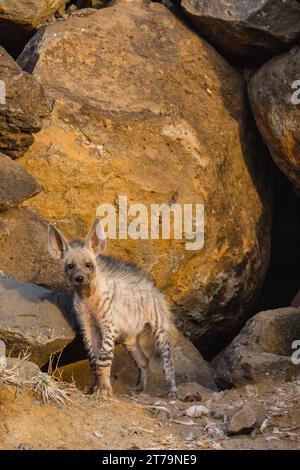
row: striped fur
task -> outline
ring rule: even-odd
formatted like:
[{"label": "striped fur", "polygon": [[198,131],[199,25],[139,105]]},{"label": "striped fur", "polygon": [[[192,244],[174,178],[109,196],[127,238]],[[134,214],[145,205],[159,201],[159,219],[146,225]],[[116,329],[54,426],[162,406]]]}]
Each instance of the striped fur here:
[{"label": "striped fur", "polygon": [[76,241],[69,243],[55,227],[50,224],[49,231],[49,250],[53,257],[60,258],[63,262],[66,274],[74,287],[74,304],[79,324],[81,328],[93,375],[93,381],[91,389],[105,395],[110,395],[112,391],[110,380],[111,366],[116,342],[123,343],[138,367],[138,378],[137,389],[141,391],[146,389],[149,356],[143,346],[150,330],[153,337],[155,345],[161,356],[167,391],[167,396],[176,396],[176,389],[174,367],[171,347],[168,335],[171,329],[170,312],[163,295],[155,286],[153,281],[143,273],[138,266],[122,262],[115,258],[104,256],[102,252],[105,246],[104,237],[96,218],[84,242]]}]

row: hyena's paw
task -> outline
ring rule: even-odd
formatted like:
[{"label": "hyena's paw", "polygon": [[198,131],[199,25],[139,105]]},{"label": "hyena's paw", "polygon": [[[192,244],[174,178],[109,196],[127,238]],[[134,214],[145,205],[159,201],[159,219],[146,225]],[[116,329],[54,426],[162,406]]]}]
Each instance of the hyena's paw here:
[{"label": "hyena's paw", "polygon": [[144,392],[146,389],[146,383],[144,382],[138,382],[136,385],[135,390],[137,393]]},{"label": "hyena's paw", "polygon": [[178,393],[176,388],[168,390],[167,389],[166,395],[165,393],[166,398],[178,398]]},{"label": "hyena's paw", "polygon": [[96,394],[101,396],[104,397],[109,397],[113,395],[113,393],[112,388],[110,384],[101,384],[96,387],[95,392]]}]

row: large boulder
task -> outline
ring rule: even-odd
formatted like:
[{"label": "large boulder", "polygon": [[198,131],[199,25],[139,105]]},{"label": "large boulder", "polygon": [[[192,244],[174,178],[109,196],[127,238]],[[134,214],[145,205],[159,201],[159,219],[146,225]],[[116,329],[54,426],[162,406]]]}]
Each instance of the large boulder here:
[{"label": "large boulder", "polygon": [[6,345],[8,354],[10,353],[13,357],[17,357],[21,352],[26,352],[30,354],[30,360],[40,366],[46,364],[49,359],[50,355],[55,353],[72,341],[75,335],[74,331],[66,317],[66,313],[61,310],[56,304],[56,297],[51,291],[32,284],[21,283],[13,279],[0,279],[0,338]]},{"label": "large boulder", "polygon": [[33,134],[39,131],[42,126],[42,119],[52,110],[53,100],[45,95],[43,88],[39,82],[26,72],[22,72],[19,66],[7,53],[1,46],[0,49],[0,152],[7,154],[13,158],[20,157],[33,142]]},{"label": "large boulder", "polygon": [[[214,372],[195,347],[183,335],[178,332],[173,347],[176,377],[177,383],[195,382],[202,385],[208,389],[216,390],[214,378]],[[128,389],[132,388],[136,385],[137,379],[137,369],[135,364],[122,345],[118,345],[115,350],[115,356],[112,369],[112,384],[115,393],[128,393]],[[87,360],[82,360],[59,368],[58,374],[63,380],[70,381],[74,380],[77,386],[82,389],[90,385],[91,377],[91,371]],[[150,393],[159,393],[164,391],[165,387],[160,359],[156,357],[150,360],[149,369],[149,374],[147,390]]]},{"label": "large boulder", "polygon": [[242,55],[262,58],[271,56],[287,48],[298,41],[300,37],[300,3],[296,0],[241,0],[181,0],[181,7],[197,31],[222,50],[235,55]]},{"label": "large boulder", "polygon": [[187,250],[185,239],[159,240],[110,240],[109,253],[137,263],[153,275],[160,287],[166,291],[175,308],[177,323],[192,339],[204,348],[212,338],[223,337],[235,328],[256,296],[262,284],[268,264],[270,235],[270,200],[265,178],[263,156],[248,112],[244,84],[239,74],[209,45],[188,28],[163,6],[156,3],[122,2],[83,18],[74,18],[52,24],[35,35],[27,45],[18,61],[24,69],[30,71],[55,98],[54,110],[21,162],[42,184],[44,191],[24,204],[39,211],[71,237],[83,237],[100,203],[108,203],[118,208],[119,195],[127,196],[128,204],[142,202],[149,211],[152,203],[205,204],[205,240],[203,249]]},{"label": "large boulder", "polygon": [[20,165],[13,161],[7,156],[0,153],[0,212],[16,206],[21,202],[37,194],[41,189],[39,185],[33,177]]},{"label": "large boulder", "polygon": [[[36,213],[27,209],[18,209],[16,208],[0,214],[0,269],[8,273],[25,282],[43,285],[57,290],[65,287],[65,282],[64,275],[59,262],[54,262],[48,253],[47,238],[47,229],[48,223],[43,217]],[[2,277],[0,271],[0,279]]]},{"label": "large boulder", "polygon": [[213,364],[217,372],[217,378],[222,382],[236,386],[247,383],[251,381],[256,382],[267,380],[287,381],[299,375],[300,370],[298,360],[292,361],[292,355],[296,352],[293,343],[300,338],[300,308],[287,307],[274,310],[270,310],[259,313],[249,320],[239,334],[226,349],[222,352],[213,360]]},{"label": "large boulder", "polygon": [[273,59],[262,66],[254,75],[249,83],[249,96],[253,112],[257,125],[264,140],[267,145],[274,160],[278,166],[292,182],[297,192],[300,190],[300,84],[299,80],[300,74],[300,47],[295,47],[287,53]]},{"label": "large boulder", "polygon": [[21,40],[25,40],[31,32],[48,19],[60,8],[67,3],[68,0],[1,0],[0,7],[0,40],[7,40],[12,41]]}]

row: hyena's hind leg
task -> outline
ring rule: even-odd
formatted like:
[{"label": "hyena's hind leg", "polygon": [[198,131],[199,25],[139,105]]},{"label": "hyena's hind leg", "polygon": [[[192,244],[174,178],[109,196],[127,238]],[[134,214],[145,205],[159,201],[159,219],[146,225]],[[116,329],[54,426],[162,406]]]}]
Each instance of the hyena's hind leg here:
[{"label": "hyena's hind leg", "polygon": [[166,395],[168,398],[177,397],[177,391],[175,377],[175,372],[173,356],[171,347],[167,332],[164,328],[160,327],[153,328],[153,334],[155,339],[156,345],[161,357],[164,376],[166,384]]},{"label": "hyena's hind leg", "polygon": [[148,372],[149,360],[146,356],[142,350],[140,345],[138,336],[128,338],[124,341],[124,345],[137,366],[138,370],[138,379],[136,387],[136,391],[143,391],[146,389]]}]

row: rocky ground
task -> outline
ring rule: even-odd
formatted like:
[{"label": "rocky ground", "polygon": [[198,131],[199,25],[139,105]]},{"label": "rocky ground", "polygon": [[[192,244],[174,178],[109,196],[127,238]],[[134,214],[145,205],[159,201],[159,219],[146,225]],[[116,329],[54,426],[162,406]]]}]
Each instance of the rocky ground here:
[{"label": "rocky ground", "polygon": [[[135,396],[117,395],[110,399],[104,400],[98,397],[84,395],[78,391],[71,389],[63,406],[54,403],[42,404],[33,392],[24,387],[17,388],[1,384],[0,389],[1,418],[0,431],[0,449],[186,449],[208,450],[235,449],[300,449],[300,385],[295,382],[267,384],[261,383],[220,392],[210,392],[194,384],[179,387],[182,401],[166,400],[160,396],[140,395]],[[203,413],[202,417],[195,417],[195,413]]]}]

